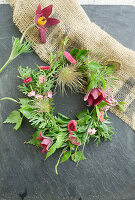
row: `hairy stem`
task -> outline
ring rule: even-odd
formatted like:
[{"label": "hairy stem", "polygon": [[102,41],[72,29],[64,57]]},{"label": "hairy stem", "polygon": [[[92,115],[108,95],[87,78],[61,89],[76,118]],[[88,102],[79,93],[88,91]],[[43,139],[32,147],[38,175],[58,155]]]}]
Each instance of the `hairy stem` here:
[{"label": "hairy stem", "polygon": [[12,58],[10,56],[9,58],[4,65],[0,70],[0,74],[4,69],[12,60]]},{"label": "hairy stem", "polygon": [[27,28],[24,32],[20,40],[20,43],[22,43],[25,36],[29,30],[35,26],[35,24],[31,24],[31,25],[27,27]]}]

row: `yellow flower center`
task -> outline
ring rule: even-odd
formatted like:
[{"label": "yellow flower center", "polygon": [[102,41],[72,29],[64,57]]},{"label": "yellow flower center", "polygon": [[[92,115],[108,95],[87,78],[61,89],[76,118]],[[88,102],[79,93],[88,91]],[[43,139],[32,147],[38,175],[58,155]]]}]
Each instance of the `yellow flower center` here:
[{"label": "yellow flower center", "polygon": [[101,92],[99,92],[98,96],[101,96]]},{"label": "yellow flower center", "polygon": [[38,25],[42,25],[41,26],[45,25],[47,21],[45,17],[43,16],[39,18],[38,21]]}]

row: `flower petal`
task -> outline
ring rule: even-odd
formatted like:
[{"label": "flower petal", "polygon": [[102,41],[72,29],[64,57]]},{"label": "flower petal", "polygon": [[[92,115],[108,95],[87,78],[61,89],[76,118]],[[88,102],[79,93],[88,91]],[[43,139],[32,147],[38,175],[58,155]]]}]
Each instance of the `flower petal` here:
[{"label": "flower petal", "polygon": [[38,67],[42,70],[48,70],[52,67],[50,66],[40,66]]},{"label": "flower petal", "polygon": [[103,99],[103,95],[101,94],[94,102],[94,106],[99,104]]},{"label": "flower petal", "polygon": [[71,120],[68,124],[68,130],[71,135],[74,134],[71,132],[76,130],[77,122],[75,120]]},{"label": "flower petal", "polygon": [[44,138],[41,136],[42,137],[38,137],[35,139],[42,141],[43,141]]},{"label": "flower petal", "polygon": [[80,146],[82,144],[79,142],[77,142],[77,137],[75,137],[71,135],[69,135],[69,139],[71,143],[77,146]]},{"label": "flower petal", "polygon": [[41,12],[41,5],[39,4],[36,11],[36,14],[40,14]]},{"label": "flower petal", "polygon": [[43,26],[38,25],[38,20],[41,16],[42,18],[42,14],[39,14],[35,15],[35,23],[39,29],[41,27]]},{"label": "flower petal", "polygon": [[47,149],[46,151],[46,148],[43,148],[42,152],[43,154],[46,153]]},{"label": "flower petal", "polygon": [[41,11],[44,17],[47,18],[49,17],[52,12],[53,5],[50,5],[48,6],[43,9],[41,10],[43,11]]},{"label": "flower petal", "polygon": [[46,23],[45,26],[50,26],[55,25],[61,22],[57,19],[55,18],[48,18]]},{"label": "flower petal", "polygon": [[76,64],[76,60],[70,55],[70,52],[69,54],[66,50],[64,53],[64,55],[67,59],[69,61],[74,64]]},{"label": "flower petal", "polygon": [[91,94],[95,100],[96,99],[97,99],[99,94],[99,90],[96,88],[95,88],[91,90]]},{"label": "flower petal", "polygon": [[46,28],[42,26],[42,29],[40,26],[40,34],[42,43],[46,43]]},{"label": "flower petal", "polygon": [[88,103],[89,105],[87,106],[92,106],[94,101],[94,99],[92,95],[89,95],[88,99]]},{"label": "flower petal", "polygon": [[91,92],[91,89],[84,97],[84,101],[87,101],[89,96]]},{"label": "flower petal", "polygon": [[101,91],[101,95],[102,94],[105,99],[107,95],[106,96],[106,92],[99,88],[98,89],[100,93]]}]

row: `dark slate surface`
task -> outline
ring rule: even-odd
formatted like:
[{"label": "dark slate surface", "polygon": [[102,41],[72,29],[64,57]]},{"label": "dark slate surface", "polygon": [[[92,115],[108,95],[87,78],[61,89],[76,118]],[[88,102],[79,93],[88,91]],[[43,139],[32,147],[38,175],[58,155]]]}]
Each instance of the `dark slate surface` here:
[{"label": "dark slate surface", "polygon": [[[78,167],[71,161],[61,164],[59,168],[59,176],[55,175],[54,168],[60,152],[56,152],[51,158],[45,161],[40,149],[38,149],[30,145],[24,145],[23,142],[29,140],[32,133],[35,131],[25,119],[22,126],[17,132],[12,129],[12,125],[1,124],[13,109],[17,109],[17,105],[14,103],[9,101],[5,101],[0,104],[1,110],[0,123],[0,200],[17,200],[21,199],[28,200],[108,200],[135,200],[135,134],[132,129],[113,114],[109,113],[116,131],[116,133],[112,138],[111,142],[102,143],[97,147],[93,141],[90,142],[85,150],[85,154],[88,159],[80,163]],[[83,6],[89,17],[102,28],[126,46],[135,50],[135,8],[131,6]],[[18,73],[16,67],[20,65],[25,66],[27,65],[34,68],[34,64],[43,64],[36,54],[34,52],[27,55],[23,54],[10,64],[6,70],[0,75],[0,97],[4,97],[7,96],[15,98],[21,97],[21,93],[17,90],[17,86],[21,81],[16,77]],[[20,34],[18,30],[12,22],[12,15],[11,8],[7,5],[0,5],[0,66],[2,66],[10,53],[11,47],[11,35],[20,36]],[[69,114],[70,110],[73,109],[73,115],[84,107],[82,96],[68,93],[70,94],[62,99],[59,95],[55,98],[57,110],[62,112],[64,114]]]}]

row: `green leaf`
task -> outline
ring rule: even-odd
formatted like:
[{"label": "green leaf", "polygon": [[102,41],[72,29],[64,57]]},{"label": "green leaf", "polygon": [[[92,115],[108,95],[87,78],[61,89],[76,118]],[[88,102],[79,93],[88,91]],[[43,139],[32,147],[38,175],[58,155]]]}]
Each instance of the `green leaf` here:
[{"label": "green leaf", "polygon": [[124,102],[120,103],[122,102],[118,102],[118,106],[117,104],[119,110],[121,110],[124,114],[125,110],[123,104],[126,104]]},{"label": "green leaf", "polygon": [[88,123],[91,117],[90,115],[86,115],[82,118],[81,118],[77,121],[77,125],[84,125]]},{"label": "green leaf", "polygon": [[91,80],[89,86],[88,84],[87,92],[91,91],[89,90],[92,89],[95,87],[95,81],[93,80]]},{"label": "green leaf", "polygon": [[15,110],[16,111],[12,111],[8,117],[3,123],[10,123],[14,124],[15,123],[16,124],[14,128],[16,130],[18,130],[21,125],[22,121],[22,116],[21,118],[20,112],[19,112]]},{"label": "green leaf", "polygon": [[72,56],[76,56],[79,51],[79,49],[75,48],[73,49],[72,49],[70,53]]},{"label": "green leaf", "polygon": [[99,109],[106,106],[107,104],[107,102],[103,101],[99,104],[98,103],[98,107]]},{"label": "green leaf", "polygon": [[106,84],[106,83],[103,77],[99,78],[101,79],[104,90],[105,90]]},{"label": "green leaf", "polygon": [[52,145],[49,149],[49,150],[46,155],[46,159],[49,157],[56,151],[57,147],[56,143]]},{"label": "green leaf", "polygon": [[57,137],[56,144],[55,142],[56,145],[57,150],[58,148],[62,148],[61,147],[64,142],[65,137],[65,133],[63,132],[59,132],[61,133],[57,134],[56,139]]},{"label": "green leaf", "polygon": [[57,134],[56,138],[57,138],[55,143],[49,148],[49,152],[47,152],[46,159],[53,154],[56,150],[56,149],[61,148],[64,142],[65,134],[66,133],[60,132],[61,133]]},{"label": "green leaf", "polygon": [[31,76],[31,72],[32,72],[31,68],[28,67],[24,68],[20,66],[19,66],[18,70],[20,75],[22,78],[23,79],[27,78],[27,77]]},{"label": "green leaf", "polygon": [[126,104],[125,102],[121,101],[122,102],[118,102],[118,103],[123,105]]},{"label": "green leaf", "polygon": [[88,55],[88,52],[90,51],[83,49],[79,51],[76,57],[78,61],[79,59],[82,63],[83,62],[87,59]]},{"label": "green leaf", "polygon": [[22,116],[24,116],[28,119],[32,118],[31,117],[31,116],[33,109],[31,107],[25,106],[27,107],[24,107],[18,110],[24,115]]},{"label": "green leaf", "polygon": [[89,70],[91,71],[95,71],[104,67],[102,66],[98,63],[94,61],[91,62],[87,64],[89,65],[87,65]]},{"label": "green leaf", "polygon": [[65,46],[67,45],[68,41],[69,40],[67,36],[64,38],[64,41],[62,41],[62,45]]},{"label": "green leaf", "polygon": [[88,110],[86,109],[84,110],[83,110],[76,114],[76,116],[78,119],[82,118],[86,115],[88,114]]},{"label": "green leaf", "polygon": [[59,118],[63,121],[67,121],[67,122],[71,119],[66,116],[60,113],[58,113],[58,118]]},{"label": "green leaf", "polygon": [[70,158],[71,154],[71,152],[70,151],[66,151],[63,156],[61,162],[61,163],[66,161]]},{"label": "green leaf", "polygon": [[75,162],[80,162],[78,161],[83,160],[87,159],[83,154],[81,151],[79,151],[71,155],[72,160]]},{"label": "green leaf", "polygon": [[28,105],[28,104],[31,100],[27,98],[20,98],[19,101],[20,99],[20,104],[24,105]]},{"label": "green leaf", "polygon": [[95,106],[98,119],[99,121],[100,115],[100,111],[98,106],[97,105]]},{"label": "green leaf", "polygon": [[41,141],[36,139],[36,138],[40,136],[40,132],[42,131],[39,131],[35,132],[32,136],[33,138],[27,142],[27,144],[31,144],[36,146],[39,147],[40,147],[40,145]]}]

